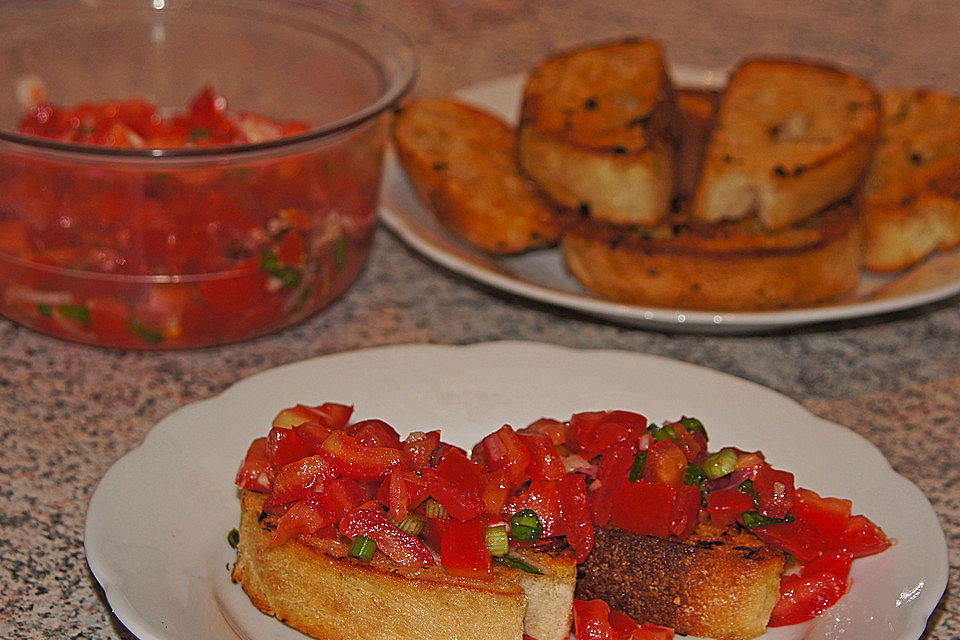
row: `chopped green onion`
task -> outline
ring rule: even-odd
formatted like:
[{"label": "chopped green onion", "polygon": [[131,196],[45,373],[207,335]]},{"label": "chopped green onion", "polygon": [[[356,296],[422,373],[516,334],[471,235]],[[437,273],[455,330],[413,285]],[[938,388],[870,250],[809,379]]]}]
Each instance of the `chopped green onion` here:
[{"label": "chopped green onion", "polygon": [[63,317],[85,323],[89,323],[91,320],[91,315],[89,310],[86,306],[78,304],[61,304],[57,306],[58,313]]},{"label": "chopped green onion", "polygon": [[709,439],[704,425],[699,419],[691,417],[684,417],[679,421],[685,428],[688,432],[699,431],[704,435],[704,440],[709,441]]},{"label": "chopped green onion", "polygon": [[753,481],[750,479],[746,479],[739,485],[738,491],[750,495],[755,495],[755,490]]},{"label": "chopped green onion", "polygon": [[655,435],[657,431],[658,431],[660,427],[655,423],[652,422],[648,424],[646,428],[647,432],[651,434],[651,435]]},{"label": "chopped green onion", "polygon": [[365,536],[359,535],[353,539],[350,548],[348,552],[348,556],[353,557],[366,562],[372,560],[376,546],[375,541]]},{"label": "chopped green onion", "polygon": [[416,536],[423,530],[426,524],[426,518],[418,513],[410,513],[399,523],[390,518],[397,526],[401,530],[408,534]]},{"label": "chopped green onion", "polygon": [[677,436],[675,430],[672,424],[665,424],[658,429],[653,433],[654,441],[659,442],[668,439],[673,439]]},{"label": "chopped green onion", "polygon": [[345,236],[340,236],[334,243],[332,248],[333,252],[335,270],[342,271],[346,263],[347,241]]},{"label": "chopped green onion", "polygon": [[209,129],[202,127],[197,127],[199,128],[194,128],[190,131],[189,135],[192,141],[197,141],[209,138],[211,134]]},{"label": "chopped green onion", "polygon": [[53,313],[53,309],[52,309],[51,305],[44,303],[37,303],[37,308],[39,313],[43,316],[48,317],[52,317]]},{"label": "chopped green onion", "polygon": [[742,512],[743,523],[749,530],[761,526],[781,522],[792,522],[796,520],[792,515],[788,513],[785,518],[778,518],[765,516],[756,511],[750,511]]},{"label": "chopped green onion", "polygon": [[239,531],[234,527],[227,535],[227,542],[233,549],[237,549],[240,540]]},{"label": "chopped green onion", "polygon": [[521,559],[514,556],[505,555],[492,557],[493,561],[508,568],[517,569],[536,575],[543,575],[543,572],[537,568]]},{"label": "chopped green onion", "polygon": [[504,556],[509,550],[507,529],[505,524],[496,524],[485,529],[485,544],[487,549],[492,556]]},{"label": "chopped green onion", "polygon": [[704,477],[703,469],[699,466],[693,463],[688,463],[685,474],[684,484],[692,486],[699,486],[702,484]]},{"label": "chopped green onion", "polygon": [[431,518],[445,519],[449,516],[446,508],[433,498],[428,498],[425,503],[426,515]]},{"label": "chopped green onion", "polygon": [[510,519],[510,532],[513,538],[525,542],[534,542],[539,539],[542,534],[543,529],[536,512],[530,509],[522,509],[513,515]]},{"label": "chopped green onion", "polygon": [[638,452],[631,467],[628,478],[631,483],[637,482],[642,476],[645,466],[647,454],[647,450],[643,450]]},{"label": "chopped green onion", "polygon": [[269,250],[265,249],[261,252],[261,269],[267,273],[271,273],[280,267],[279,257],[274,253]]},{"label": "chopped green onion", "polygon": [[284,266],[271,271],[270,275],[279,280],[283,288],[290,289],[294,288],[302,281],[302,274],[298,269],[288,266]]},{"label": "chopped green onion", "polygon": [[158,344],[164,341],[164,337],[162,333],[154,329],[145,326],[137,319],[132,319],[129,323],[129,328],[131,332],[147,342],[153,344]]},{"label": "chopped green onion", "polygon": [[716,479],[725,476],[733,471],[737,463],[738,457],[735,451],[729,448],[725,448],[709,456],[703,463],[703,471],[709,479]]}]

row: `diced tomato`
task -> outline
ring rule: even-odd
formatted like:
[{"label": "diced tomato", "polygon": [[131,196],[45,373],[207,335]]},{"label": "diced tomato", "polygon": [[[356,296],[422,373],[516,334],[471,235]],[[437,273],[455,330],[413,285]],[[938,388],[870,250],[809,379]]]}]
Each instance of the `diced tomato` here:
[{"label": "diced tomato", "polygon": [[701,503],[701,495],[699,487],[683,484],[676,487],[676,498],[670,516],[670,523],[669,527],[670,533],[682,539],[686,539],[693,533],[697,526]]},{"label": "diced tomato", "polygon": [[389,520],[384,512],[379,509],[365,509],[361,508],[349,513],[340,521],[339,528],[341,534],[351,538],[362,535],[375,541],[378,549],[400,565],[413,567],[436,564],[434,556],[420,539],[401,530]]},{"label": "diced tomato", "polygon": [[462,521],[451,519],[446,522],[445,529],[442,535],[441,550],[441,563],[452,575],[457,576],[477,578],[487,580],[493,580],[491,557],[485,543],[483,524],[477,519]]},{"label": "diced tomato", "polygon": [[817,529],[826,546],[837,544],[842,538],[851,515],[852,502],[846,499],[832,498],[823,498],[814,491],[798,488],[796,492],[796,498],[790,513],[798,520],[805,522]]},{"label": "diced tomato", "polygon": [[345,431],[356,438],[361,444],[371,447],[381,447],[400,448],[400,440],[395,430],[387,423],[381,420],[374,419],[357,422],[349,427]]},{"label": "diced tomato", "polygon": [[554,446],[558,447],[564,444],[567,439],[567,426],[561,421],[549,418],[540,418],[524,428],[518,431],[518,434],[539,433],[546,435],[549,437]]},{"label": "diced tomato", "polygon": [[277,471],[290,463],[300,459],[315,454],[313,448],[305,444],[292,429],[272,427],[268,435],[266,453],[268,459]]},{"label": "diced tomato", "polygon": [[530,459],[530,453],[519,437],[509,425],[505,425],[497,431],[485,437],[474,447],[473,458],[491,470],[507,469],[514,486],[519,486],[527,477],[527,469]]},{"label": "diced tomato", "polygon": [[575,635],[578,640],[618,640],[618,633],[610,623],[610,607],[602,600],[598,599],[586,601],[574,598],[573,605],[573,612]]},{"label": "diced tomato", "polygon": [[548,538],[563,535],[564,531],[561,519],[560,495],[557,481],[533,480],[525,491],[508,501],[501,514],[505,521],[522,509],[531,509],[536,513],[543,530],[541,537]]},{"label": "diced tomato", "polygon": [[268,492],[272,491],[272,485],[275,472],[267,456],[267,437],[262,437],[254,440],[249,447],[244,460],[237,473],[235,481],[236,485],[243,489],[259,492]]},{"label": "diced tomato", "polygon": [[[671,628],[653,624],[645,621],[640,627],[639,632],[634,632],[630,640],[673,640],[675,631]],[[626,640],[622,638],[619,640]]]},{"label": "diced tomato", "polygon": [[330,514],[322,504],[312,499],[304,499],[295,503],[279,518],[276,529],[268,546],[276,546],[284,543],[291,539],[304,535],[312,534],[329,525],[333,522]]},{"label": "diced tomato", "polygon": [[846,581],[829,573],[820,573],[815,576],[807,577],[792,575],[784,577],[781,584],[781,595],[772,612],[768,626],[775,627],[796,624],[813,618],[837,602],[846,590]]},{"label": "diced tomato", "polygon": [[[706,442],[702,439],[702,431],[696,430],[692,433],[688,431],[681,423],[677,422],[672,424],[675,434],[674,440],[677,445],[683,452],[689,463],[700,464],[706,456]],[[701,437],[697,439],[696,435],[700,435]]]},{"label": "diced tomato", "polygon": [[278,257],[283,264],[290,265],[302,265],[305,256],[304,251],[304,244],[301,233],[298,229],[290,229],[281,242],[276,251]]},{"label": "diced tomato", "polygon": [[669,438],[655,443],[648,449],[643,475],[646,480],[660,483],[674,487],[681,485],[684,479],[688,462],[685,455],[678,445]]},{"label": "diced tomato", "polygon": [[510,494],[511,488],[511,484],[507,470],[500,470],[487,473],[484,478],[484,486],[481,498],[484,504],[486,513],[492,515],[500,514]]},{"label": "diced tomato", "polygon": [[426,467],[422,472],[424,483],[430,495],[442,505],[453,518],[462,521],[471,520],[484,511],[484,505],[478,492],[453,481],[441,475],[432,469]]},{"label": "diced tomato", "polygon": [[318,406],[311,406],[300,404],[281,410],[274,419],[272,426],[292,428],[299,424],[309,421],[313,421],[330,429],[341,429],[346,426],[353,411],[353,406],[332,403],[325,403]]},{"label": "diced tomato", "polygon": [[301,499],[315,493],[321,492],[325,484],[337,477],[337,473],[327,460],[318,455],[312,455],[290,463],[282,468],[277,474],[273,483],[273,497],[275,501],[282,503]]},{"label": "diced tomato", "polygon": [[401,444],[401,449],[409,456],[413,469],[419,471],[430,465],[430,460],[434,451],[439,445],[441,441],[440,431],[432,431],[427,433],[419,432],[412,432]]},{"label": "diced tomato", "polygon": [[[379,486],[377,494],[377,500],[388,508],[392,517],[399,522],[412,510],[418,506],[429,496],[424,481],[413,472],[394,469],[388,477]],[[398,517],[401,513],[403,517]]]},{"label": "diced tomato", "polygon": [[892,543],[881,528],[864,515],[855,515],[850,517],[844,532],[840,546],[851,553],[855,559],[878,553],[890,547]]},{"label": "diced tomato", "polygon": [[676,495],[676,491],[674,487],[641,479],[635,482],[622,482],[616,495],[616,506],[611,515],[610,522],[614,525],[637,533],[657,536],[665,538],[669,536],[671,516]]},{"label": "diced tomato", "polygon": [[611,609],[609,615],[608,620],[615,633],[618,640],[633,640],[635,636],[640,630],[640,625],[630,617],[621,611]]},{"label": "diced tomato", "polygon": [[483,493],[486,483],[482,466],[478,463],[467,458],[461,450],[452,448],[445,453],[442,459],[436,467],[436,472],[450,481],[461,485],[465,488],[474,492],[479,496]]},{"label": "diced tomato", "polygon": [[645,417],[633,412],[618,410],[603,412],[586,412],[575,414],[570,418],[568,439],[572,449],[590,459],[598,455],[617,442],[633,439],[645,432],[647,421]]},{"label": "diced tomato", "polygon": [[784,518],[790,511],[793,506],[796,494],[793,474],[783,471],[773,469],[769,464],[763,464],[758,467],[753,481],[757,496],[759,513],[765,516],[777,518]]},{"label": "diced tomato", "polygon": [[442,547],[442,539],[448,522],[455,522],[455,520],[434,518],[428,518],[426,526],[422,532],[422,536],[425,542],[430,548],[439,553]]},{"label": "diced tomato", "polygon": [[633,464],[637,453],[637,446],[634,442],[622,441],[611,446],[600,459],[596,479],[591,488],[590,502],[593,521],[596,526],[602,526],[608,523],[620,484],[627,481],[628,472]]},{"label": "diced tomato", "polygon": [[363,445],[354,437],[342,431],[334,431],[323,443],[320,448],[319,453],[327,458],[333,466],[340,474],[357,479],[367,479],[382,478],[389,474],[392,469],[403,465],[403,457],[402,452],[394,448],[386,447],[371,447]]},{"label": "diced tomato", "polygon": [[555,446],[548,435],[540,433],[520,433],[520,438],[530,452],[530,460],[528,468],[529,475],[532,479],[558,481],[566,474],[564,464]]},{"label": "diced tomato", "polygon": [[740,491],[729,489],[722,489],[711,492],[707,499],[707,510],[713,524],[719,527],[725,527],[738,520],[743,512],[754,509],[753,497]]},{"label": "diced tomato", "polygon": [[853,557],[850,552],[842,550],[836,550],[834,551],[825,551],[817,558],[801,567],[800,574],[803,577],[812,577],[822,573],[829,573],[847,582],[852,563]]},{"label": "diced tomato", "polygon": [[577,562],[580,563],[584,561],[592,549],[594,541],[594,530],[587,495],[585,477],[581,474],[567,474],[558,481],[560,503],[562,531],[571,547],[575,550]]},{"label": "diced tomato", "polygon": [[817,557],[822,549],[822,542],[816,530],[811,526],[800,521],[792,522],[778,522],[753,528],[752,532],[766,542],[790,554],[803,563],[809,562]]},{"label": "diced tomato", "polygon": [[328,436],[332,433],[333,429],[321,425],[315,421],[309,420],[293,427],[293,430],[303,443],[312,448],[314,452],[319,452],[321,446]]},{"label": "diced tomato", "polygon": [[28,231],[26,225],[22,220],[13,219],[11,220],[0,220],[0,252],[6,253],[16,256],[21,256],[31,251]]},{"label": "diced tomato", "polygon": [[368,499],[355,479],[343,477],[339,477],[327,484],[319,499],[328,509],[333,519],[338,522],[348,513],[352,512]]}]

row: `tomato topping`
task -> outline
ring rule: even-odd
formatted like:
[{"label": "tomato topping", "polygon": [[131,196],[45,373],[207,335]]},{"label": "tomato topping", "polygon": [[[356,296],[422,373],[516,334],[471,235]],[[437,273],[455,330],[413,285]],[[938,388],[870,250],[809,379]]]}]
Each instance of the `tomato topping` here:
[{"label": "tomato topping", "polygon": [[505,425],[497,431],[483,438],[479,444],[474,447],[473,458],[493,471],[503,469],[507,470],[514,485],[519,485],[527,478],[526,472],[530,459],[530,453],[519,437],[509,425]]},{"label": "tomato topping", "polygon": [[588,601],[573,599],[573,612],[575,635],[578,640],[617,640],[618,634],[610,624],[610,608],[603,600],[597,599]]},{"label": "tomato topping", "polygon": [[329,462],[321,456],[313,455],[290,463],[282,468],[277,474],[273,483],[273,499],[277,502],[283,503],[301,499],[313,494],[321,492],[326,483],[336,478],[337,473]]},{"label": "tomato topping", "polygon": [[389,510],[391,517],[400,522],[408,515],[409,511],[416,508],[429,496],[424,481],[413,472],[409,471],[401,471],[397,467],[390,474],[379,486],[376,499]]},{"label": "tomato topping", "polygon": [[376,419],[359,421],[345,430],[350,435],[355,436],[359,442],[366,446],[373,447],[383,447],[400,448],[400,440],[399,436],[392,426],[382,420]]},{"label": "tomato topping", "polygon": [[453,519],[446,522],[445,529],[442,534],[441,551],[441,563],[452,575],[457,576],[477,578],[487,580],[493,580],[491,557],[485,545],[483,524],[477,519],[462,521]]},{"label": "tomato topping", "polygon": [[798,520],[805,522],[816,529],[827,546],[839,543],[842,538],[851,516],[852,504],[850,500],[835,498],[823,498],[815,492],[807,489],[799,488],[796,492],[795,502],[791,510],[792,515]]},{"label": "tomato topping", "polygon": [[353,511],[368,499],[358,483],[351,478],[339,477],[326,485],[319,499],[328,509],[333,519],[338,522],[348,513]]},{"label": "tomato topping", "polygon": [[279,518],[276,529],[269,544],[270,547],[282,544],[293,538],[314,533],[327,526],[333,522],[331,515],[322,503],[312,499],[304,499],[295,503]]},{"label": "tomato topping", "polygon": [[577,563],[583,562],[592,550],[594,539],[594,530],[588,502],[585,478],[582,474],[567,474],[559,480],[558,485],[561,515],[561,525],[562,531],[571,547],[575,550]]},{"label": "tomato topping", "polygon": [[491,472],[485,475],[483,491],[481,497],[483,503],[487,514],[494,515],[500,514],[510,495],[511,489],[511,484],[507,470],[500,470]]},{"label": "tomato topping", "polygon": [[814,559],[820,554],[822,547],[822,542],[816,530],[811,526],[799,521],[792,522],[777,522],[752,528],[752,532],[762,540],[790,554],[803,563],[809,562]]},{"label": "tomato topping", "polygon": [[300,439],[292,429],[273,427],[268,434],[266,452],[267,457],[271,464],[278,470],[290,463],[300,459],[315,454],[314,450]]},{"label": "tomato topping", "polygon": [[519,433],[521,440],[526,446],[531,454],[528,469],[529,474],[532,479],[557,481],[564,476],[565,470],[564,464],[554,444],[548,435],[534,432],[532,433]]},{"label": "tomato topping", "polygon": [[401,449],[409,456],[413,469],[419,471],[430,465],[431,456],[441,442],[441,436],[439,431],[432,431],[428,433],[418,432],[411,433],[401,444]]},{"label": "tomato topping", "polygon": [[645,433],[647,422],[646,417],[633,412],[618,410],[606,412],[584,412],[573,415],[569,422],[569,442],[573,450],[590,459],[598,455],[617,442],[634,439]]},{"label": "tomato topping", "polygon": [[676,487],[676,497],[670,515],[669,532],[681,539],[685,539],[693,533],[697,526],[701,504],[701,494],[698,487],[683,484]]},{"label": "tomato topping", "polygon": [[707,499],[707,510],[713,524],[719,527],[726,527],[737,521],[743,512],[754,509],[753,498],[747,494],[733,489],[722,489],[711,492]]},{"label": "tomato topping", "polygon": [[564,531],[561,520],[560,495],[557,482],[542,480],[533,480],[525,491],[508,501],[502,512],[503,519],[508,520],[521,509],[530,509],[535,512],[542,527],[541,537],[547,538],[563,535]]},{"label": "tomato topping", "polygon": [[340,474],[357,479],[367,479],[382,478],[389,474],[392,469],[403,464],[402,454],[399,450],[388,447],[377,447],[365,446],[354,437],[342,431],[334,431],[323,443],[320,448],[319,453],[328,459],[333,466]]},{"label": "tomato topping", "polygon": [[791,575],[784,578],[780,589],[781,595],[772,612],[768,627],[775,627],[796,624],[813,618],[837,602],[846,591],[847,586],[845,580],[830,573],[820,573],[814,576]]},{"label": "tomato topping", "polygon": [[353,407],[334,403],[326,403],[319,406],[313,407],[301,404],[280,411],[274,419],[271,426],[292,428],[307,421],[313,421],[331,429],[340,429],[346,425],[353,411]]},{"label": "tomato topping", "polygon": [[561,421],[549,418],[540,418],[524,428],[517,431],[519,435],[534,433],[540,433],[548,436],[554,446],[558,447],[566,442],[568,430],[566,425]]},{"label": "tomato topping", "polygon": [[349,513],[340,521],[339,528],[341,534],[351,538],[362,535],[375,541],[378,548],[392,560],[403,566],[420,566],[436,564],[434,556],[422,541],[415,536],[406,533],[393,524],[380,509],[365,509],[361,508]]},{"label": "tomato topping", "polygon": [[476,490],[449,479],[426,467],[422,472],[424,482],[429,494],[442,505],[453,518],[462,521],[471,520],[484,511],[484,504],[481,500],[479,494]]},{"label": "tomato topping", "polygon": [[670,439],[665,439],[651,445],[647,453],[643,476],[647,480],[664,484],[675,487],[683,483],[688,462],[684,453],[677,444]]},{"label": "tomato topping", "polygon": [[596,480],[590,488],[591,492],[590,498],[593,521],[596,526],[603,526],[609,522],[615,499],[621,483],[626,481],[628,472],[632,465],[637,453],[637,446],[634,442],[622,441],[611,446],[600,459]]},{"label": "tomato topping", "polygon": [[829,573],[846,581],[848,578],[852,563],[853,557],[850,552],[842,550],[836,550],[834,551],[825,551],[817,558],[801,567],[800,574],[803,577],[812,577],[822,573]]},{"label": "tomato topping", "polygon": [[622,482],[616,495],[617,508],[613,510],[610,521],[614,525],[637,533],[667,538],[670,534],[670,525],[676,491],[674,487],[641,479],[635,482]]},{"label": "tomato topping", "polygon": [[486,484],[483,467],[478,463],[467,458],[461,450],[452,448],[446,451],[442,459],[436,467],[436,472],[452,482],[459,484],[480,496],[484,491]]},{"label": "tomato topping", "polygon": [[841,544],[842,548],[850,552],[854,558],[864,557],[878,553],[890,547],[892,543],[881,528],[864,515],[855,515],[850,518],[844,531]]},{"label": "tomato topping", "polygon": [[260,492],[271,492],[275,472],[267,455],[267,446],[268,440],[265,436],[254,440],[249,447],[245,458],[236,475],[235,484],[243,489]]},{"label": "tomato topping", "polygon": [[321,446],[328,436],[332,433],[333,429],[323,426],[312,420],[295,425],[292,429],[294,432],[304,444],[311,448],[315,452],[319,452]]},{"label": "tomato topping", "polygon": [[692,432],[688,431],[680,422],[672,423],[675,435],[673,439],[676,444],[683,452],[687,460],[691,463],[700,464],[706,456],[706,441],[703,436],[703,431],[697,429]]},{"label": "tomato topping", "polygon": [[764,516],[778,518],[784,518],[790,511],[794,504],[795,496],[794,475],[788,472],[776,470],[767,464],[763,464],[758,467],[753,481],[757,496],[759,513]]}]

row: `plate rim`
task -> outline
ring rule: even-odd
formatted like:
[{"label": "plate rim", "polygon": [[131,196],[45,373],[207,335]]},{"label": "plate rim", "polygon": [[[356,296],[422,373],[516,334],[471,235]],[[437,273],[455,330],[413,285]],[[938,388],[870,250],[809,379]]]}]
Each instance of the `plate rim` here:
[{"label": "plate rim", "polygon": [[949,575],[948,547],[939,517],[928,498],[917,485],[894,469],[876,445],[855,431],[815,415],[787,395],[758,383],[715,369],[667,357],[618,349],[569,347],[543,342],[515,340],[506,340],[456,345],[414,343],[375,346],[317,356],[264,370],[238,380],[216,395],[183,406],[158,421],[146,435],[142,443],[114,462],[97,484],[88,504],[84,530],[84,550],[90,570],[103,590],[111,610],[132,633],[142,640],[172,640],[178,636],[163,633],[156,623],[145,619],[125,596],[119,579],[108,559],[100,556],[95,544],[103,540],[99,517],[116,483],[144,456],[149,456],[151,448],[161,447],[165,437],[171,437],[193,413],[203,413],[212,406],[224,403],[271,378],[280,378],[300,368],[309,368],[320,362],[336,364],[337,360],[376,358],[380,354],[390,352],[402,356],[405,352],[440,351],[463,354],[469,351],[496,350],[533,352],[540,351],[543,357],[561,352],[575,358],[618,358],[633,360],[638,366],[660,364],[691,372],[742,388],[744,393],[762,393],[767,401],[776,403],[791,415],[818,429],[838,429],[837,435],[859,449],[859,453],[883,461],[883,477],[918,496],[921,505],[937,523],[936,531],[941,552],[933,576],[925,575],[926,588],[920,593],[921,603],[911,610],[897,639],[919,638],[946,588]]},{"label": "plate rim", "polygon": [[[628,325],[679,331],[692,331],[704,333],[743,333],[881,316],[945,300],[960,294],[960,275],[950,282],[911,293],[879,299],[801,308],[764,311],[710,311],[628,304],[605,299],[588,291],[569,291],[532,282],[512,273],[509,268],[499,271],[478,263],[488,262],[499,264],[503,258],[487,254],[454,237],[443,228],[440,236],[430,229],[425,233],[422,224],[399,206],[392,195],[399,182],[409,186],[409,180],[399,162],[391,140],[387,147],[379,208],[380,221],[407,245],[432,261],[473,280],[521,297]],[[453,95],[484,108],[496,110],[499,105],[492,104],[489,98],[514,86],[520,87],[528,72],[520,72],[488,79],[455,91]],[[719,87],[728,73],[722,69],[682,64],[670,64],[671,72],[685,86]],[[428,211],[418,197],[418,203],[429,216]]]}]

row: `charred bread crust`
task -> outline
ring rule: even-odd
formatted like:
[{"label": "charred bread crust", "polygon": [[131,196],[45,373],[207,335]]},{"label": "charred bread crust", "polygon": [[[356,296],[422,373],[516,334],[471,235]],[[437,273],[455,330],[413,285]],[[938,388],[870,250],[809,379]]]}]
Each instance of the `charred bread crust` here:
[{"label": "charred bread crust", "polygon": [[420,197],[441,223],[459,236],[483,250],[498,254],[513,254],[557,244],[560,231],[553,209],[529,180],[519,172],[516,162],[516,134],[503,121],[487,112],[451,98],[425,97],[409,101],[394,119],[392,134],[399,158]]},{"label": "charred bread crust", "polygon": [[596,528],[594,547],[589,557],[579,566],[576,593],[578,599],[602,598],[613,608],[620,610],[634,618],[673,628],[680,633],[726,640],[745,640],[764,633],[772,610],[779,596],[780,577],[784,567],[784,556],[752,535],[734,526],[722,530],[702,522],[693,536],[685,541],[643,535],[610,526]]},{"label": "charred bread crust", "polygon": [[553,201],[569,209],[586,209],[597,219],[623,223],[654,223],[666,214],[673,196],[676,167],[676,98],[660,45],[652,40],[632,38],[573,50],[551,56],[532,71],[524,89],[519,128],[519,158],[521,167]]},{"label": "charred bread crust", "polygon": [[679,204],[675,208],[685,208],[694,192],[721,92],[717,90],[679,88],[677,92],[677,101],[680,143],[679,147],[676,200]]},{"label": "charred bread crust", "polygon": [[759,58],[747,60],[734,71],[721,99],[690,214],[706,222],[741,218],[755,212],[770,229],[780,229],[795,223],[853,194],[859,188],[880,137],[881,110],[879,94],[867,80],[823,63],[789,59]]},{"label": "charred bread crust", "polygon": [[[527,628],[540,634],[537,638],[561,640],[568,634],[576,568],[571,549],[529,555],[527,559],[545,569],[547,576],[532,576],[519,571],[497,568],[494,582],[452,577],[437,566],[410,569],[401,567],[378,553],[369,564],[346,557],[347,545],[324,537],[306,537],[273,547],[268,547],[277,518],[260,513],[266,496],[243,490],[238,557],[232,575],[258,609],[320,640],[430,639],[471,638],[497,640],[511,638],[520,640]],[[525,587],[538,597],[537,603],[528,601]],[[541,580],[530,586],[533,577]]]},{"label": "charred bread crust", "polygon": [[848,200],[788,229],[772,232],[754,218],[706,225],[679,214],[654,227],[627,227],[582,220],[570,225],[561,245],[568,270],[588,288],[608,298],[627,303],[676,308],[715,310],[753,310],[796,307],[823,302],[842,296],[856,286],[862,261],[862,226],[858,205]]}]

